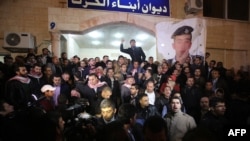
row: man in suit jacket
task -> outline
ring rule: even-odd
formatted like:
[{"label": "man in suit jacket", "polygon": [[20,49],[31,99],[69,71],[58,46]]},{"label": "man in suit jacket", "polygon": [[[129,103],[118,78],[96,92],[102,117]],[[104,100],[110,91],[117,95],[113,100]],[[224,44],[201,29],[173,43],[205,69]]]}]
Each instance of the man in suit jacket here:
[{"label": "man in suit jacket", "polygon": [[132,84],[130,88],[130,95],[124,97],[124,103],[129,103],[135,106],[135,107],[139,107],[139,95],[138,97],[139,93],[139,89],[140,89],[139,85],[135,84]]},{"label": "man in suit jacket", "polygon": [[145,59],[146,57],[144,52],[141,47],[136,47],[136,41],[133,39],[130,40],[130,43],[131,47],[126,49],[123,48],[123,45],[124,39],[121,40],[120,50],[121,52],[129,54],[132,60],[133,63],[135,60],[139,62],[140,64],[145,61]]},{"label": "man in suit jacket", "polygon": [[43,48],[42,50],[42,54],[38,56],[42,57],[41,58],[43,66],[44,65],[45,65],[52,62],[52,58],[50,52],[47,48]]}]

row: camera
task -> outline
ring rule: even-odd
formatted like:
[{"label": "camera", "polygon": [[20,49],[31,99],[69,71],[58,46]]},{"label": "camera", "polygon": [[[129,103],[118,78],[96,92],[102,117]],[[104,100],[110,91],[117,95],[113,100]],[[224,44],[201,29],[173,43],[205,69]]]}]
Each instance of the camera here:
[{"label": "camera", "polygon": [[88,113],[86,112],[89,105],[89,101],[86,99],[80,98],[76,98],[78,99],[74,99],[74,101],[66,110],[69,115],[69,117],[67,121],[66,119],[64,134],[67,141],[76,141],[85,140],[90,136],[88,135],[89,131],[88,126],[91,125],[95,126],[96,125],[96,121],[94,117]]}]

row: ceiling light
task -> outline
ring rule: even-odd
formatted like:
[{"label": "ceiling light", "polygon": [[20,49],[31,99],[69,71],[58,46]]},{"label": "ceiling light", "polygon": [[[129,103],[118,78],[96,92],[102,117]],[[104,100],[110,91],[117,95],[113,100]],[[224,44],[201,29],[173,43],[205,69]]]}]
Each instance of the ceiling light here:
[{"label": "ceiling light", "polygon": [[142,46],[143,45],[142,42],[136,42],[136,46]]},{"label": "ceiling light", "polygon": [[89,35],[89,36],[93,38],[98,38],[103,36],[103,34],[101,32],[97,31],[93,31],[87,34]]},{"label": "ceiling light", "polygon": [[94,41],[90,42],[94,45],[98,45],[102,43],[101,42],[96,40],[97,41]]},{"label": "ceiling light", "polygon": [[148,37],[149,39],[149,35],[144,33],[140,34],[139,33],[136,37],[137,40],[141,40],[142,41],[147,39]]},{"label": "ceiling light", "polygon": [[166,45],[163,43],[160,45],[163,47]]},{"label": "ceiling light", "polygon": [[121,33],[116,33],[115,32],[114,37],[119,39],[123,37],[123,34]]},{"label": "ceiling light", "polygon": [[120,47],[121,41],[115,41],[111,42],[111,45],[113,46]]},{"label": "ceiling light", "polygon": [[71,38],[75,37],[74,34],[65,34],[66,36]]}]

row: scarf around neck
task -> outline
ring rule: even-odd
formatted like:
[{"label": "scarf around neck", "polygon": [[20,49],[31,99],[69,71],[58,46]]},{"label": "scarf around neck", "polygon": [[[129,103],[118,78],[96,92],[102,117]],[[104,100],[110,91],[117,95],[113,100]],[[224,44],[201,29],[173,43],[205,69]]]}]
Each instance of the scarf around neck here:
[{"label": "scarf around neck", "polygon": [[97,84],[93,85],[88,82],[88,86],[93,89],[95,89],[102,86],[106,84],[106,82],[102,82],[100,80]]},{"label": "scarf around neck", "polygon": [[22,83],[29,84],[30,82],[30,78],[28,77],[22,77],[17,75],[15,76],[10,79],[9,80],[9,81],[14,80],[20,81]]},{"label": "scarf around neck", "polygon": [[42,73],[40,74],[35,73],[32,69],[28,75],[30,76],[38,79],[42,77],[44,75]]}]

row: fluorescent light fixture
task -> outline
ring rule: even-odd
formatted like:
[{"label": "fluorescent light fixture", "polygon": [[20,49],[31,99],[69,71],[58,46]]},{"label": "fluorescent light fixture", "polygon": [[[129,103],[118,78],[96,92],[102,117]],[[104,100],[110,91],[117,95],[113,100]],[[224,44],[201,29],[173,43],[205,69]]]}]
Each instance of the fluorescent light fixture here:
[{"label": "fluorescent light fixture", "polygon": [[114,41],[110,43],[111,45],[116,47],[120,47],[121,41]]},{"label": "fluorescent light fixture", "polygon": [[96,41],[92,41],[90,42],[94,45],[100,45],[102,43],[100,41],[94,40]]},{"label": "fluorescent light fixture", "polygon": [[69,37],[73,38],[74,36],[74,34],[64,34],[67,35]]},{"label": "fluorescent light fixture", "polygon": [[93,31],[89,33],[88,32],[88,36],[89,36],[93,38],[98,38],[103,36],[103,34],[101,32],[97,31]]},{"label": "fluorescent light fixture", "polygon": [[123,34],[121,33],[116,33],[115,32],[114,37],[119,39],[123,37]]},{"label": "fluorescent light fixture", "polygon": [[136,35],[136,39],[142,41],[143,41],[149,38],[149,35],[144,33]]},{"label": "fluorescent light fixture", "polygon": [[136,46],[142,46],[144,44],[141,42],[136,42]]}]

